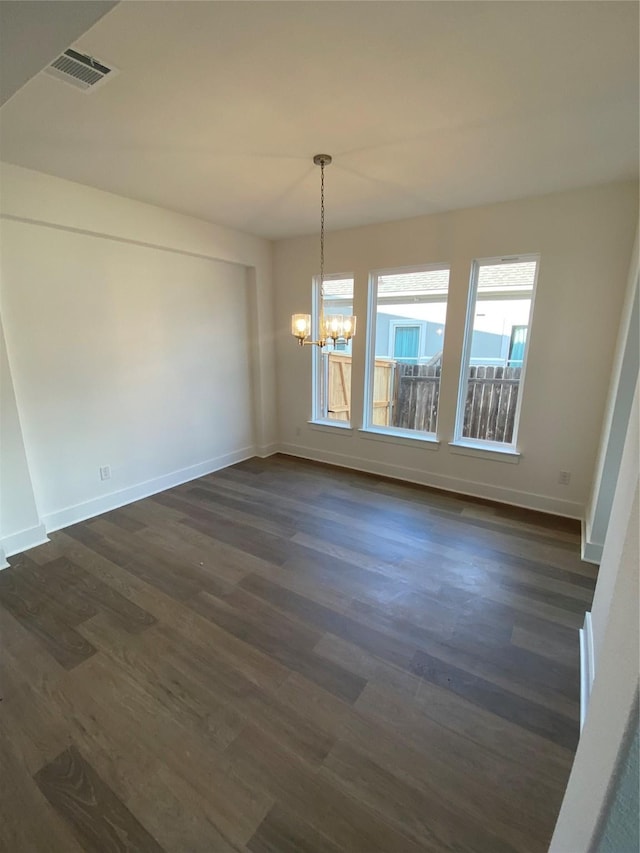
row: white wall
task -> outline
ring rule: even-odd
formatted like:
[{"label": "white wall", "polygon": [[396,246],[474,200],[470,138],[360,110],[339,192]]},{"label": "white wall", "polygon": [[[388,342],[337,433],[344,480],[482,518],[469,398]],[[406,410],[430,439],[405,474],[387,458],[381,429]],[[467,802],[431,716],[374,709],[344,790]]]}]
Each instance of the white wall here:
[{"label": "white wall", "polygon": [[639,485],[640,481],[638,391],[637,386],[634,400],[595,593],[592,612],[595,660],[595,674],[586,717],[567,788],[550,848],[550,853],[589,853],[597,840],[602,820],[606,815],[616,788],[617,774],[623,770],[619,761],[621,751],[629,741],[630,728],[637,725],[637,703],[640,662],[639,656],[640,636],[638,613],[639,597],[640,529]]},{"label": "white wall", "polygon": [[597,853],[617,853],[627,850],[634,852],[640,850],[640,729],[638,722],[638,707],[634,713],[636,724],[633,730],[629,732],[630,738],[625,744],[620,759],[620,768],[616,771],[617,778],[612,792],[613,796],[604,816],[601,837],[598,842]]},{"label": "white wall", "polygon": [[[611,626],[613,605],[617,585],[625,576],[622,570],[623,556],[629,544],[626,540],[628,530],[638,523],[637,501],[638,475],[640,468],[640,431],[638,409],[638,376],[636,384],[631,413],[625,437],[622,459],[608,528],[591,611],[594,655],[594,670],[597,678],[607,633]],[[637,608],[638,603],[637,588],[639,564],[636,560],[634,578],[627,578],[631,585],[628,591]],[[638,642],[631,644],[629,650],[638,662]],[[634,579],[636,594],[632,596]],[[636,637],[638,632],[638,619],[636,618]],[[632,506],[636,499],[635,514]]]},{"label": "white wall", "polygon": [[0,318],[0,568],[6,566],[5,553],[13,553],[40,541],[45,541],[45,532],[38,515],[26,457],[6,348],[3,326]]},{"label": "white wall", "polygon": [[[2,534],[11,554],[11,535],[25,526],[26,508],[19,513],[12,497],[31,482],[39,519],[49,531],[254,454],[266,452],[275,441],[274,388],[271,317],[271,248],[269,242],[65,181],[8,166],[2,170],[2,208],[1,307],[7,347],[10,384],[15,391],[17,433],[7,432],[2,450],[13,463],[2,466],[2,505],[11,504],[12,513],[3,513]],[[112,479],[100,481],[99,467],[111,465]],[[22,445],[28,466],[17,466]],[[3,381],[3,402],[11,387]]]},{"label": "white wall", "polygon": [[[372,270],[441,262],[451,263],[449,305],[443,362],[439,431],[442,442],[436,451],[421,444],[373,439],[356,431],[321,429],[307,423],[310,415],[310,347],[299,351],[289,333],[290,313],[310,310],[311,280],[318,267],[317,235],[278,241],[275,251],[278,398],[281,445],[288,452],[575,517],[582,517],[589,492],[620,317],[637,213],[637,184],[633,181],[342,231],[327,234],[327,273],[355,273],[355,309],[359,324],[354,346],[352,405],[355,426],[360,427],[363,395],[368,273]],[[470,267],[473,258],[540,252],[541,261],[518,443],[522,455],[518,464],[460,454],[448,446],[453,430]],[[565,487],[558,483],[559,470],[571,471],[571,483]]]},{"label": "white wall", "polygon": [[599,563],[601,558],[620,466],[626,431],[639,369],[640,349],[639,292],[640,283],[640,235],[636,228],[636,238],[629,270],[628,281],[617,342],[593,484],[585,515],[583,530],[583,558]]}]

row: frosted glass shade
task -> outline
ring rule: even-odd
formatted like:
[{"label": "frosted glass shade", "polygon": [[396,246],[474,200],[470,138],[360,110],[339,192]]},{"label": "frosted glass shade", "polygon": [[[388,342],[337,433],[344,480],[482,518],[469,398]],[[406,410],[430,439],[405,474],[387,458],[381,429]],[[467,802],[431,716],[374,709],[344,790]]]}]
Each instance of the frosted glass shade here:
[{"label": "frosted glass shade", "polygon": [[341,314],[325,316],[323,320],[323,337],[335,340],[343,336],[344,318]]},{"label": "frosted glass shade", "polygon": [[291,334],[301,341],[304,341],[311,333],[311,314],[293,314],[291,322]]},{"label": "frosted glass shade", "polygon": [[355,335],[356,331],[356,316],[352,315],[344,318],[343,327],[343,335],[344,339],[348,341]]}]

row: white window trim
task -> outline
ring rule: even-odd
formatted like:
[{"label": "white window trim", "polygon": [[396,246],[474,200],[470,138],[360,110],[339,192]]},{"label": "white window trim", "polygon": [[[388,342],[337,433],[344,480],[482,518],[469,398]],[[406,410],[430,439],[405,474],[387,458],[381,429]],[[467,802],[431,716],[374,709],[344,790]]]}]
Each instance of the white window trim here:
[{"label": "white window trim", "polygon": [[[535,311],[536,294],[541,258],[539,253],[531,253],[521,255],[474,259],[471,266],[465,323],[465,327],[458,392],[455,427],[453,441],[449,443],[453,451],[457,448],[468,451],[473,455],[478,455],[477,451],[485,451],[489,454],[510,454],[517,459],[520,455],[517,446],[521,410],[526,377],[526,370]],[[467,377],[473,333],[473,320],[476,314],[471,309],[475,309],[479,268],[484,265],[536,261],[536,269],[530,297],[531,301],[526,342],[514,422],[513,440],[510,444],[485,440],[465,438],[462,434],[468,381]],[[501,299],[500,294],[487,294],[487,301],[494,298]],[[520,293],[517,298],[522,299],[526,294]]]},{"label": "white window trim", "polygon": [[[430,433],[391,427],[381,427],[372,423],[373,407],[373,396],[375,351],[376,324],[378,300],[377,289],[378,276],[437,270],[447,270],[450,282],[451,266],[450,262],[442,262],[399,267],[377,269],[369,272],[368,281],[368,305],[367,316],[365,378],[362,427],[359,431],[363,436],[388,441],[394,437],[403,440],[397,443],[408,443],[419,442],[437,448],[439,444],[438,432],[439,412],[436,424],[436,432]],[[424,301],[443,302],[442,294]],[[447,311],[449,294],[447,289],[446,301]],[[446,312],[444,327],[446,336]]]},{"label": "white window trim", "polygon": [[350,435],[354,433],[354,429],[349,422],[343,421],[324,419],[320,419],[316,420],[310,420],[306,423],[313,429],[319,431],[333,432],[337,431],[346,435]]},{"label": "white window trim", "polygon": [[450,452],[456,454],[495,461],[505,462],[517,464],[520,460],[522,454],[510,446],[495,442],[470,439],[461,439],[463,440],[449,442]]},{"label": "white window trim", "polygon": [[416,441],[431,450],[438,450],[441,442],[434,433],[412,430],[406,430],[399,428],[387,428],[379,426],[373,426],[366,428],[360,428],[358,431],[362,438],[369,440],[380,441],[384,443],[397,444],[407,446],[415,446]]},{"label": "white window trim", "polygon": [[376,283],[377,277],[380,273],[376,271],[371,271],[368,277],[368,298],[365,373],[365,382],[363,408],[364,408],[362,425],[365,430],[369,429],[373,426],[372,421],[373,398],[374,372],[371,368],[371,364],[375,362],[375,346],[377,306],[377,290]]},{"label": "white window trim", "polygon": [[[312,375],[311,388],[312,400],[310,425],[315,425],[325,428],[352,429],[351,421],[340,421],[328,418],[323,416],[320,397],[321,383],[320,377],[321,361],[321,348],[314,345],[312,349]],[[314,275],[312,279],[312,340],[319,340],[319,320],[321,303],[320,282],[320,275]],[[352,279],[354,292],[351,305],[355,296],[355,273],[350,273],[324,274],[324,281]]]}]

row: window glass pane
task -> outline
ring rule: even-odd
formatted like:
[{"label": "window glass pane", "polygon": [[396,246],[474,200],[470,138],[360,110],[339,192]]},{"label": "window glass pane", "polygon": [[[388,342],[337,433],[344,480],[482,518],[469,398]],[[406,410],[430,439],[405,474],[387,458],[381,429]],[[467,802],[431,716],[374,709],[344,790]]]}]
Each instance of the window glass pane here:
[{"label": "window glass pane", "polygon": [[[316,395],[314,411],[314,418],[332,421],[350,422],[351,390],[351,366],[352,340],[348,342],[338,341],[335,348],[322,350],[314,346],[316,378]],[[352,277],[328,277],[323,283],[322,293],[318,295],[318,309],[325,317],[333,315],[353,316],[353,293],[354,281]],[[319,332],[316,317],[316,338]]]},{"label": "window glass pane", "polygon": [[371,298],[375,307],[369,345],[369,398],[368,425],[394,430],[436,433],[442,356],[443,349],[449,277],[448,268],[425,268],[420,270],[379,273],[373,277]]},{"label": "window glass pane", "polygon": [[463,371],[465,386],[459,404],[457,437],[515,445],[517,416],[522,390],[522,380],[537,264],[536,260],[501,263],[484,262],[476,264],[467,327],[466,362]]}]

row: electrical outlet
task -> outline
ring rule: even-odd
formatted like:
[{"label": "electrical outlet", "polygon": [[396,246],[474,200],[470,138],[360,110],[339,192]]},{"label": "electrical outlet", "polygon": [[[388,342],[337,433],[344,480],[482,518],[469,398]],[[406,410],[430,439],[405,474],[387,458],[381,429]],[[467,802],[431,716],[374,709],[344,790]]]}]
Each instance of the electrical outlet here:
[{"label": "electrical outlet", "polygon": [[100,478],[102,481],[107,480],[111,478],[111,469],[109,465],[99,467]]},{"label": "electrical outlet", "polygon": [[559,484],[564,485],[569,485],[571,477],[571,472],[567,471],[560,471],[559,473],[558,480]]},{"label": "electrical outlet", "polygon": [[299,425],[296,429],[296,436],[300,436],[301,434],[301,428]]}]

